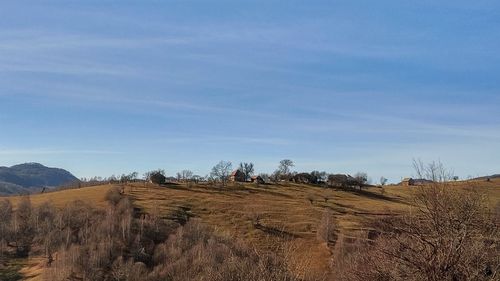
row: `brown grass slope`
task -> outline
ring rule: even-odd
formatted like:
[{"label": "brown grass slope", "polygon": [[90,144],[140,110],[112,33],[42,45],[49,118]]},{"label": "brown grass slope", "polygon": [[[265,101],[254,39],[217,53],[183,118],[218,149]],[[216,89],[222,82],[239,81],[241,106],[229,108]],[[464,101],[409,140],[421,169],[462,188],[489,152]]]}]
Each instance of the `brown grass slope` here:
[{"label": "brown grass slope", "polygon": [[[296,270],[302,270],[306,275],[328,273],[331,257],[330,248],[316,238],[318,224],[325,210],[331,210],[342,235],[348,236],[362,229],[363,222],[382,216],[399,214],[408,210],[416,187],[387,186],[382,189],[374,187],[361,191],[345,191],[314,186],[295,184],[269,185],[239,184],[222,188],[205,185],[188,186],[183,184],[164,186],[146,185],[142,183],[124,185],[125,194],[132,198],[135,206],[145,213],[157,212],[166,219],[173,219],[181,222],[191,217],[199,218],[204,223],[213,227],[219,232],[243,241],[262,250],[276,251],[283,249],[283,244],[288,249],[287,253],[297,266]],[[75,200],[90,201],[97,205],[105,204],[104,196],[113,185],[104,185],[35,195],[31,196],[32,203],[36,205],[50,200],[57,206],[62,206]],[[489,203],[493,206],[500,202],[500,179],[489,182],[478,181],[473,183],[475,187],[485,194],[489,199]],[[471,184],[465,182],[458,182],[453,186],[459,189]],[[19,201],[20,197],[8,197],[15,204]],[[29,269],[23,269],[25,274],[30,275]]]}]

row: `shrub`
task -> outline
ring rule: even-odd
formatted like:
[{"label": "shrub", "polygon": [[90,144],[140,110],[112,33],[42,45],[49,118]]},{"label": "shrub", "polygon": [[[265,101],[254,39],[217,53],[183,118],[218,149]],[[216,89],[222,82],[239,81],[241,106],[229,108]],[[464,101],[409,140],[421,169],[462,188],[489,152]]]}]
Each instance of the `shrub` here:
[{"label": "shrub", "polygon": [[331,210],[326,209],[323,213],[319,225],[318,223],[317,232],[317,236],[318,240],[323,242],[330,243],[335,241],[336,239],[336,226],[333,215]]},{"label": "shrub", "polygon": [[112,188],[108,190],[105,196],[105,200],[111,204],[113,205],[117,205],[120,201],[122,199],[122,195],[120,189],[117,187],[112,187]]},{"label": "shrub", "polygon": [[[499,226],[487,209],[483,197],[472,189],[462,192],[457,191],[446,185],[435,185],[431,187],[421,189],[414,202],[415,210],[401,217],[386,218],[373,224],[378,234],[371,243],[367,243],[347,255],[339,255],[337,261],[341,262],[347,258],[351,259],[351,264],[342,268],[338,266],[339,276],[346,276],[345,280],[428,280],[432,281],[445,280],[475,280],[479,281],[497,280],[500,268]],[[338,249],[345,253],[349,251],[345,249]]]}]

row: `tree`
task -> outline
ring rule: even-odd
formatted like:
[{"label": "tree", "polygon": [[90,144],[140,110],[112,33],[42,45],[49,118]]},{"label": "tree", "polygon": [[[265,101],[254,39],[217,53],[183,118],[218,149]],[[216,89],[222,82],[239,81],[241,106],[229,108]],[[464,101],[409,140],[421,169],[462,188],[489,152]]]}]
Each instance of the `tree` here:
[{"label": "tree", "polygon": [[380,185],[384,186],[387,182],[388,180],[388,179],[382,176],[380,179]]},{"label": "tree", "polygon": [[16,251],[17,257],[27,257],[31,249],[32,243],[35,233],[33,225],[33,220],[32,207],[31,202],[29,197],[23,197],[19,203],[16,210],[14,218],[14,228],[13,235]]},{"label": "tree", "polygon": [[254,173],[254,164],[252,163],[248,163],[244,162],[246,163],[240,163],[239,170],[243,173],[245,177],[245,181],[249,181]]},{"label": "tree", "polygon": [[129,181],[129,177],[127,175],[123,174],[122,174],[120,178],[120,183],[128,183]]},{"label": "tree", "polygon": [[279,170],[275,170],[270,176],[269,178],[270,180],[271,181],[275,183],[280,181],[282,176],[281,177],[281,172]]},{"label": "tree", "polygon": [[368,177],[367,173],[363,172],[357,172],[354,176],[354,178],[360,186],[366,184],[368,180]]},{"label": "tree", "polygon": [[211,172],[211,176],[222,183],[222,186],[226,186],[231,172],[232,170],[232,163],[229,161],[221,161],[213,167]]},{"label": "tree", "polygon": [[[438,181],[446,179],[447,171],[441,164],[432,163],[428,165],[414,160],[418,175],[434,181],[429,185],[418,188],[408,211],[400,216],[391,216],[375,220],[370,225],[372,236],[369,242],[358,240],[354,247],[346,248],[339,243],[337,262],[339,280],[352,280],[356,281],[373,280],[415,281],[419,280],[438,281],[444,280],[455,281],[488,281],[497,280],[500,273],[500,246],[498,242],[500,238],[499,217],[491,210],[486,197],[471,186],[461,189],[453,188],[453,184]],[[344,260],[350,263],[339,266]]]},{"label": "tree", "polygon": [[182,170],[182,171],[177,173],[177,177],[179,181],[183,181],[186,182],[192,179],[194,173],[192,171],[188,170]]},{"label": "tree", "polygon": [[204,180],[204,177],[203,177],[199,175],[194,175],[193,174],[192,179],[195,183],[197,183]]},{"label": "tree", "polygon": [[57,217],[57,212],[53,205],[46,202],[41,205],[35,209],[34,216],[36,231],[36,235],[34,238],[34,242],[40,245],[42,245],[47,259],[47,264],[49,267],[54,260],[53,257],[53,253],[61,243],[62,239],[61,234],[56,223]]},{"label": "tree", "polygon": [[260,175],[259,173],[259,177],[261,177],[263,181],[267,183],[268,182],[270,181],[271,176],[269,174],[265,173],[261,173]]},{"label": "tree", "polygon": [[108,180],[108,182],[113,184],[114,183],[118,183],[118,179],[117,176],[113,175],[112,175],[108,178],[107,182]]},{"label": "tree", "polygon": [[134,172],[136,171],[133,172],[128,175],[128,177],[130,181],[134,181],[136,180],[138,176],[138,172]]},{"label": "tree", "polygon": [[445,168],[443,164],[439,161],[434,161],[427,164],[424,164],[422,160],[418,159],[413,159],[413,166],[417,175],[418,179],[424,179],[429,180],[435,182],[443,182],[450,181],[453,177],[453,171]]},{"label": "tree", "polygon": [[10,226],[12,218],[13,210],[12,205],[10,201],[6,199],[4,199],[0,201],[0,257],[1,259],[4,252],[4,247],[8,242],[10,238]]},{"label": "tree", "polygon": [[489,281],[497,280],[500,273],[500,266],[499,225],[495,222],[484,196],[473,189],[457,190],[443,184],[433,184],[432,186],[422,187],[418,192],[412,205],[412,211],[399,217],[390,217],[375,221],[373,227],[377,231],[377,235],[370,244],[359,248],[353,258],[346,258],[351,261],[351,266],[345,280],[408,280],[412,281],[421,280],[437,281],[444,280],[466,280]]},{"label": "tree", "polygon": [[279,165],[278,170],[281,176],[284,177],[285,177],[286,180],[289,180],[291,172],[291,168],[295,166],[292,160],[288,159],[283,159],[285,160],[281,160]]},{"label": "tree", "polygon": [[309,174],[317,179],[317,182],[326,182],[327,180],[327,173],[324,171],[313,171]]}]

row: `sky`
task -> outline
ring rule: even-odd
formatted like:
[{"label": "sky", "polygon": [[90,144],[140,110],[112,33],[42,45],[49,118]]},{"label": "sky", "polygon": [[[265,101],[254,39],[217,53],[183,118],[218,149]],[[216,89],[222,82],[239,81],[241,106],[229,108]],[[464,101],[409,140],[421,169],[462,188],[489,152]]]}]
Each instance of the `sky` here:
[{"label": "sky", "polygon": [[293,159],[296,171],[324,170],[333,173],[367,172],[375,183],[383,176],[394,182],[413,174],[412,159],[419,158],[426,163],[437,159],[462,178],[500,172],[500,3],[496,1],[316,1],[222,1],[1,1],[0,6],[0,167],[32,161],[67,169],[78,177],[102,176],[163,168],[170,176],[185,168],[203,176],[220,160],[255,163],[256,172],[273,172],[281,159]]}]

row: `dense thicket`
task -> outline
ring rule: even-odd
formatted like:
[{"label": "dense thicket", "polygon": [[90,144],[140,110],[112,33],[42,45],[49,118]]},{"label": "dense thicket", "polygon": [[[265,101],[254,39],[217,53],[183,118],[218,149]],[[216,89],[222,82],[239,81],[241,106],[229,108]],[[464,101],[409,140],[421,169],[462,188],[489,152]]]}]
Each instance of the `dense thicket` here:
[{"label": "dense thicket", "polygon": [[147,281],[164,280],[186,281],[191,280],[263,280],[295,280],[288,272],[284,263],[275,255],[261,254],[239,243],[215,234],[208,228],[196,221],[190,221],[182,226],[175,223],[168,223],[155,214],[145,215],[134,214],[131,202],[126,197],[121,197],[118,190],[113,190],[106,196],[110,205],[104,209],[97,209],[82,201],[76,201],[59,210],[48,203],[33,208],[28,197],[24,198],[14,212],[9,200],[0,201],[0,253],[4,255],[9,254],[21,257],[31,254],[46,256],[46,269],[43,275],[43,279],[52,281],[65,280],[131,280],[143,280]]}]

